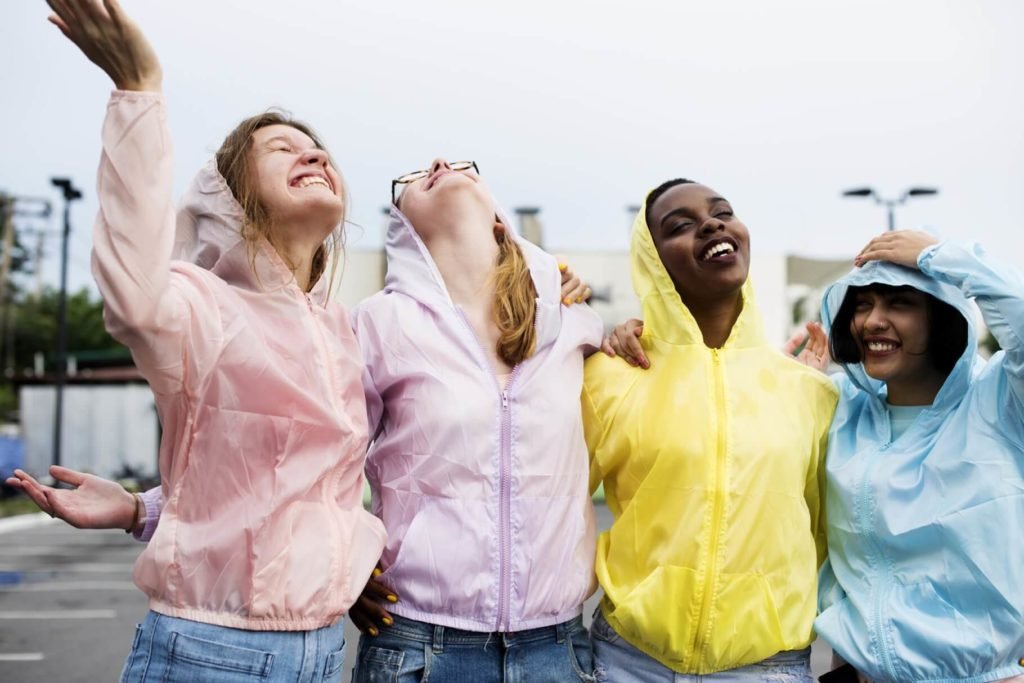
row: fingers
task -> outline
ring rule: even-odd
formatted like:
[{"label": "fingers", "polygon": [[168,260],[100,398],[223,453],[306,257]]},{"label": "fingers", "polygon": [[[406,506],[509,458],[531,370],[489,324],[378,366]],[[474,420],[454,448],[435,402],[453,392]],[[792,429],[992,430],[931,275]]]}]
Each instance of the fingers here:
[{"label": "fingers", "polygon": [[794,356],[797,354],[797,350],[801,348],[809,338],[808,333],[802,330],[798,330],[792,334],[790,338],[783,344],[783,352],[789,356]]},{"label": "fingers", "polygon": [[603,353],[610,357],[614,357],[617,355],[615,350],[612,345],[612,341],[610,337],[604,337],[602,340],[601,346],[600,348]]},{"label": "fingers", "polygon": [[48,15],[48,21],[56,26],[60,29],[64,36],[70,40],[74,40],[69,27],[67,25],[58,15]]},{"label": "fingers", "polygon": [[[367,583],[363,591],[363,594],[393,603],[398,602],[398,596],[390,588],[379,582],[374,578],[370,578]],[[373,575],[378,576],[379,570],[375,569]]]},{"label": "fingers", "polygon": [[20,483],[20,487],[37,506],[44,512],[54,517],[54,510],[43,488],[33,479],[29,478],[28,480],[24,479],[19,479]]},{"label": "fingers", "polygon": [[649,363],[644,353],[643,348],[639,340],[637,331],[627,337],[626,342],[626,348],[627,352],[636,362],[639,366],[645,369],[649,369]]},{"label": "fingers", "polygon": [[393,625],[394,621],[392,616],[382,606],[364,595],[358,598],[356,602],[349,610],[349,616],[355,626],[362,632],[374,637],[379,635],[379,627],[385,627]]},{"label": "fingers", "polygon": [[59,466],[54,465],[49,468],[50,475],[56,480],[76,487],[80,486],[85,482],[88,475],[82,472]]}]

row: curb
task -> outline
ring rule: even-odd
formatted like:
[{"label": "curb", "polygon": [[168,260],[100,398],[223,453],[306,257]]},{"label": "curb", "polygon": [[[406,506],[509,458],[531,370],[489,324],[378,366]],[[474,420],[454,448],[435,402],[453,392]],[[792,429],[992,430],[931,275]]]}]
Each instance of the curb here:
[{"label": "curb", "polygon": [[46,512],[33,513],[4,518],[0,518],[0,534],[28,529],[39,526],[55,523],[58,520],[52,519]]}]

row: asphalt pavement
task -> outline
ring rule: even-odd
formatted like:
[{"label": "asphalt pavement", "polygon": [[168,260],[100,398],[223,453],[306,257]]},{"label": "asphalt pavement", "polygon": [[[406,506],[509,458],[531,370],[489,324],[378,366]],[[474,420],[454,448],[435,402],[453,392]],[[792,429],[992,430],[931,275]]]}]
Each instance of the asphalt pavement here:
[{"label": "asphalt pavement", "polygon": [[[28,683],[58,681],[90,683],[116,681],[131,645],[135,627],[147,611],[146,600],[131,580],[132,564],[143,546],[121,531],[80,531],[37,514],[16,521],[0,520],[0,683]],[[345,634],[349,645],[343,681],[349,681],[358,634],[348,621]],[[815,646],[812,662],[816,675],[826,670],[830,655],[827,647]],[[597,506],[598,526],[606,529],[612,518],[606,506]],[[597,602],[597,595],[588,602],[583,615],[587,624]]]}]

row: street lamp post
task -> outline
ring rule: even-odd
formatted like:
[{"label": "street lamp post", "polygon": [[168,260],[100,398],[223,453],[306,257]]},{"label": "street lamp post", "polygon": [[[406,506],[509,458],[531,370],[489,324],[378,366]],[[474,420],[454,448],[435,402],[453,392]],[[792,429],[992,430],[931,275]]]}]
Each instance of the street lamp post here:
[{"label": "street lamp post", "polygon": [[895,229],[894,207],[904,204],[910,197],[931,196],[938,194],[938,189],[925,187],[913,187],[907,190],[897,199],[886,199],[880,196],[873,188],[867,187],[848,189],[842,193],[842,197],[855,197],[859,198],[870,197],[874,199],[875,203],[886,207],[887,213],[887,232]]},{"label": "street lamp post", "polygon": [[74,187],[70,178],[51,178],[51,184],[63,191],[64,205],[61,257],[61,274],[57,313],[56,363],[55,376],[55,412],[53,458],[53,465],[61,465],[61,448],[63,401],[63,390],[65,381],[66,349],[66,312],[68,248],[70,231],[70,203],[82,198],[82,192]]}]

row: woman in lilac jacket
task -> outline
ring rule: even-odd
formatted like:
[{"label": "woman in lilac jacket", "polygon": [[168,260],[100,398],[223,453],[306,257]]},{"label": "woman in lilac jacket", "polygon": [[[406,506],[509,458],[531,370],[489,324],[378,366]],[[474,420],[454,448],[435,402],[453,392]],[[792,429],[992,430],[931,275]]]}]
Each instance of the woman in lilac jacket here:
[{"label": "woman in lilac jacket", "polygon": [[367,367],[365,383],[372,441],[366,465],[376,513],[389,532],[379,580],[401,599],[387,607],[396,617],[377,637],[361,637],[355,681],[417,681],[428,672],[431,680],[536,681],[593,680],[590,647],[581,619],[581,605],[595,588],[593,569],[595,526],[588,491],[588,456],[582,432],[580,405],[584,356],[601,344],[601,322],[589,308],[561,306],[557,261],[513,232],[471,162],[451,165],[439,158],[427,170],[400,177],[406,188],[392,210],[386,245],[388,269],[384,290],[358,306],[352,318]]}]

